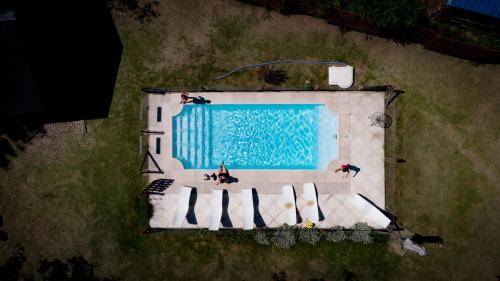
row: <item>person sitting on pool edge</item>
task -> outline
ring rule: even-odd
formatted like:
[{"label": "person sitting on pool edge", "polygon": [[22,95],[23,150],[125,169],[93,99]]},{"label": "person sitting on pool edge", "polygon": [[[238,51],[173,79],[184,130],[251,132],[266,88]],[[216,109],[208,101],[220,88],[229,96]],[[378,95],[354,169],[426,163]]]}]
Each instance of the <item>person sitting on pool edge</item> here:
[{"label": "person sitting on pool edge", "polygon": [[192,101],[196,98],[192,97],[191,97],[185,92],[181,94],[181,99],[180,103],[183,104],[189,103],[190,102],[194,102]]},{"label": "person sitting on pool edge", "polygon": [[349,164],[341,164],[341,166],[335,170],[335,173],[337,173],[337,172],[341,171],[345,174],[341,177],[346,178],[349,174],[350,170],[349,168]]},{"label": "person sitting on pool edge", "polygon": [[229,183],[229,173],[227,168],[225,167],[224,162],[223,160],[219,168],[218,173],[218,181],[217,185],[223,183]]}]

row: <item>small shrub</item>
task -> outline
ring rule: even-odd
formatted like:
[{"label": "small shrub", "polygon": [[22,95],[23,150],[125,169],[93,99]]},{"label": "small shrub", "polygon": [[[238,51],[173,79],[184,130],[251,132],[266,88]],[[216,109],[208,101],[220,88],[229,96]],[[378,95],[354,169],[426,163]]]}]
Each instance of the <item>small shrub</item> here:
[{"label": "small shrub", "polygon": [[298,230],[298,236],[299,240],[305,242],[309,244],[314,245],[320,241],[321,240],[321,236],[317,230],[313,229],[308,229],[302,228]]},{"label": "small shrub", "polygon": [[371,236],[371,228],[365,223],[356,223],[354,226],[354,230],[351,234],[349,238],[352,241],[356,243],[370,244],[373,243],[373,239]]},{"label": "small shrub", "polygon": [[258,70],[258,76],[260,80],[264,80],[265,82],[276,86],[280,85],[288,80],[288,76],[284,70],[278,69],[271,69],[267,67],[263,67]]},{"label": "small shrub", "polygon": [[285,249],[289,249],[293,247],[296,243],[296,237],[293,228],[287,225],[285,225],[277,229],[274,233],[274,235],[271,241],[273,245],[279,248]]},{"label": "small shrub", "polygon": [[304,86],[304,90],[309,91],[315,90],[314,89],[314,87],[312,83],[308,80],[306,80]]},{"label": "small shrub", "polygon": [[239,49],[242,44],[245,35],[251,26],[252,20],[249,16],[247,18],[234,15],[236,16],[218,17],[212,25],[212,29],[208,34],[211,42],[217,49],[224,53],[230,53]]},{"label": "small shrub", "polygon": [[343,241],[347,238],[347,235],[345,234],[342,226],[335,226],[337,227],[333,227],[326,235],[326,240],[331,242],[338,243],[339,243]]},{"label": "small shrub", "polygon": [[258,244],[263,245],[270,245],[269,239],[268,238],[265,232],[261,230],[257,230],[254,236],[254,239]]}]

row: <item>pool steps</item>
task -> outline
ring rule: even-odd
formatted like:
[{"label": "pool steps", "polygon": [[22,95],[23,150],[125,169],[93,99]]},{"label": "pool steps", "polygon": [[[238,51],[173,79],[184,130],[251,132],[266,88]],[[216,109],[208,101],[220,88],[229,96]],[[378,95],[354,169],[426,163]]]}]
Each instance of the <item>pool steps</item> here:
[{"label": "pool steps", "polygon": [[[178,143],[172,143],[176,151],[178,156],[185,166],[186,162],[195,163],[199,163],[200,166],[209,166],[210,140],[210,128],[211,116],[210,111],[206,110],[204,106],[191,107],[190,113],[184,114],[179,118],[177,118],[174,131],[177,137],[172,140],[176,142],[178,139]],[[195,145],[202,145],[204,149],[196,149]],[[200,167],[191,167],[195,169]],[[199,152],[203,150],[203,154]]]}]

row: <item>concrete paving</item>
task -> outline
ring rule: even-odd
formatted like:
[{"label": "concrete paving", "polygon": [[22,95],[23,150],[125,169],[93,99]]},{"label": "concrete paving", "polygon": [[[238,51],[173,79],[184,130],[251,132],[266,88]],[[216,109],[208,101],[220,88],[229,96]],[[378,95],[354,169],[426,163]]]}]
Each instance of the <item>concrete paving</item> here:
[{"label": "concrete paving", "polygon": [[[338,116],[338,159],[332,161],[326,170],[230,170],[230,175],[238,179],[236,183],[217,185],[213,182],[204,181],[203,175],[215,172],[214,170],[193,170],[185,169],[180,161],[172,157],[172,117],[181,112],[183,105],[179,103],[181,93],[171,93],[164,95],[148,95],[148,130],[163,132],[165,134],[149,135],[148,143],[151,152],[165,174],[149,174],[149,181],[165,178],[174,180],[174,184],[166,190],[163,196],[151,195],[150,199],[155,211],[150,223],[152,227],[171,228],[177,204],[177,194],[181,185],[196,187],[197,199],[194,208],[196,220],[184,221],[182,227],[191,228],[207,228],[210,215],[210,193],[213,188],[228,190],[229,204],[227,208],[231,223],[220,226],[242,228],[242,217],[240,188],[255,188],[259,199],[258,209],[267,227],[277,227],[283,224],[285,219],[283,208],[280,204],[281,185],[294,184],[297,200],[297,207],[299,214],[303,214],[304,203],[301,196],[303,183],[314,182],[318,193],[318,202],[322,215],[317,227],[328,228],[338,225],[350,227],[356,222],[367,222],[378,228],[349,203],[352,194],[360,193],[370,199],[381,208],[385,208],[384,155],[384,129],[371,125],[370,116],[375,112],[384,112],[384,93],[349,91],[323,92],[216,92],[188,93],[192,96],[202,96],[213,104],[326,104],[329,110]],[[348,178],[342,178],[340,173],[333,172],[342,163],[348,163],[360,169],[355,178],[353,170]],[[160,138],[161,147],[160,154],[156,154],[156,138]],[[157,107],[161,107],[161,121],[157,122]]]}]

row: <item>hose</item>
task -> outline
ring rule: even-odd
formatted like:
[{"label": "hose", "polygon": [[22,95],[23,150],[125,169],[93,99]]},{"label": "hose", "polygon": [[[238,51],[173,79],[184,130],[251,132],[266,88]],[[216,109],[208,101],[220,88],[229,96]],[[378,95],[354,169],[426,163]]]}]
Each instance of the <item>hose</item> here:
[{"label": "hose", "polygon": [[219,80],[233,74],[234,73],[242,70],[248,68],[258,67],[263,66],[277,64],[319,64],[338,65],[342,65],[344,66],[348,64],[346,64],[341,62],[333,61],[320,61],[298,60],[280,60],[278,61],[271,61],[262,63],[252,64],[243,65],[236,68],[220,76],[214,78],[213,80]]}]

